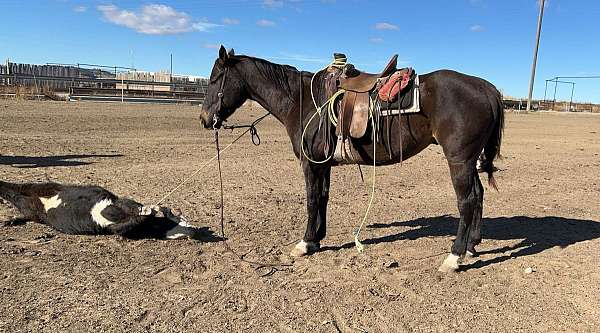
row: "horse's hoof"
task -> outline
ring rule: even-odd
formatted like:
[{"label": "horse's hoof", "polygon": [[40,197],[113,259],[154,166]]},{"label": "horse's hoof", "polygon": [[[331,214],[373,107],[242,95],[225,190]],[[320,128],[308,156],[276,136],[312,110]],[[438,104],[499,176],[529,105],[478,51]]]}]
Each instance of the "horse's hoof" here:
[{"label": "horse's hoof", "polygon": [[478,256],[477,252],[474,250],[470,250],[472,251],[467,250],[465,256],[466,258],[470,259],[474,258]]},{"label": "horse's hoof", "polygon": [[462,258],[456,255],[452,254],[450,254],[444,261],[440,267],[438,269],[439,272],[446,273],[450,273],[455,272],[459,269],[459,265],[462,260]]},{"label": "horse's hoof", "polygon": [[306,242],[302,240],[293,248],[290,254],[291,256],[296,257],[300,257],[314,253],[319,250],[321,244],[312,242]]}]

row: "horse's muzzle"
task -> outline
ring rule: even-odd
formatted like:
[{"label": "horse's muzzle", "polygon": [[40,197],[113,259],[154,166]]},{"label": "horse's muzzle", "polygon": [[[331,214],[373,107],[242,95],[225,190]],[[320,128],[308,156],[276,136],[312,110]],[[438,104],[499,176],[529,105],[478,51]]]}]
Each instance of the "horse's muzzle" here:
[{"label": "horse's muzzle", "polygon": [[212,117],[210,117],[210,115],[206,110],[202,109],[200,112],[200,116],[199,116],[201,123],[205,129],[209,129],[213,128],[213,124]]}]

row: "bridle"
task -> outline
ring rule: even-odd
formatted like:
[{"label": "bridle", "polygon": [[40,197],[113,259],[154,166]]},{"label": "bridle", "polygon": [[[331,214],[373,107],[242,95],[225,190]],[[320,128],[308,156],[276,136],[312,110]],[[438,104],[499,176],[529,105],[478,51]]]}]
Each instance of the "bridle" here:
[{"label": "bridle", "polygon": [[220,85],[217,95],[218,99],[217,110],[213,116],[213,129],[217,130],[217,126],[216,126],[219,121],[219,115],[222,111],[223,102],[224,94],[224,86],[229,68],[229,67],[225,66],[222,79]]},{"label": "bridle", "polygon": [[[217,135],[216,130],[218,130],[217,125],[221,119],[220,118],[220,114],[222,113],[224,94],[224,86],[229,69],[229,67],[225,67],[217,95],[218,98],[217,109],[213,116],[213,130],[215,130],[215,135]],[[225,129],[229,129],[233,130],[239,128],[247,128],[251,136],[252,143],[256,146],[260,145],[261,141],[260,137],[256,128],[256,125],[270,114],[268,111],[266,114],[260,117],[254,121],[250,124],[246,125],[223,125],[222,127]],[[215,140],[218,141],[217,137]]]}]

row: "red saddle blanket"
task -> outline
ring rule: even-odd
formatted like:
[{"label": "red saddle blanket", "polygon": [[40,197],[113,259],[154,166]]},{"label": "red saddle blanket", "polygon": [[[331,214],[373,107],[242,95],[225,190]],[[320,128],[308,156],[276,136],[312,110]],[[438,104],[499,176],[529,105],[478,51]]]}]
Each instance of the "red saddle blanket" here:
[{"label": "red saddle blanket", "polygon": [[388,77],[387,81],[383,84],[379,90],[378,95],[380,100],[387,102],[394,102],[398,97],[400,92],[404,90],[409,83],[412,78],[414,71],[412,68],[405,68],[394,73]]}]

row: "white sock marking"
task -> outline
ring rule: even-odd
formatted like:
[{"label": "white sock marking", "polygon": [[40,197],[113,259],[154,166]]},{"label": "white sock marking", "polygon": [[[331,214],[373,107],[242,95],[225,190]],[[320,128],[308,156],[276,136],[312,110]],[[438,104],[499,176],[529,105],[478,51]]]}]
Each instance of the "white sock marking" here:
[{"label": "white sock marking", "polygon": [[297,249],[301,251],[305,254],[308,253],[308,244],[303,240],[302,240],[294,247]]},{"label": "white sock marking", "polygon": [[47,212],[51,209],[55,209],[56,208],[63,203],[62,202],[57,193],[57,195],[54,196],[49,198],[40,197],[39,199],[41,202],[43,206],[45,211]]},{"label": "white sock marking", "polygon": [[460,258],[459,256],[453,254],[449,254],[447,258],[444,261],[442,265],[444,267],[448,267],[456,270],[457,269],[459,268]]},{"label": "white sock marking", "polygon": [[95,204],[91,210],[91,214],[93,221],[102,227],[105,227],[109,225],[113,224],[115,223],[111,221],[102,216],[100,212],[113,203],[110,199],[103,199]]}]

